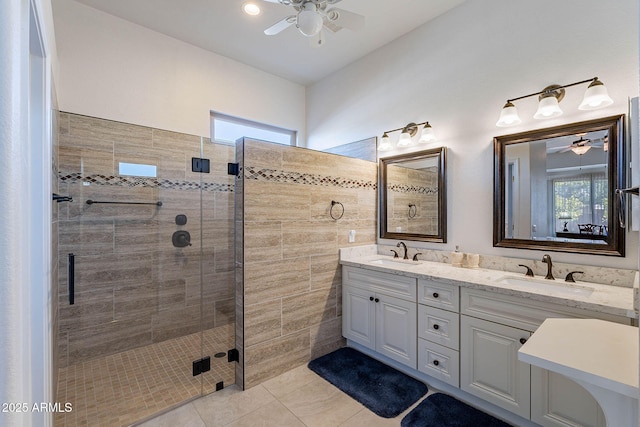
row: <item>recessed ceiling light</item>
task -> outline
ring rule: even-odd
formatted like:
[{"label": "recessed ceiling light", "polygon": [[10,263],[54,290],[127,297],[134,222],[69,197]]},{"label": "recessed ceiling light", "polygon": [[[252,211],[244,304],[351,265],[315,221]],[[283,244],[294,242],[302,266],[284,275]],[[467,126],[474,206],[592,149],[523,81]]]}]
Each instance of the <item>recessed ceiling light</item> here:
[{"label": "recessed ceiling light", "polygon": [[243,5],[243,9],[246,14],[253,16],[259,15],[261,11],[260,7],[254,3],[246,3]]}]

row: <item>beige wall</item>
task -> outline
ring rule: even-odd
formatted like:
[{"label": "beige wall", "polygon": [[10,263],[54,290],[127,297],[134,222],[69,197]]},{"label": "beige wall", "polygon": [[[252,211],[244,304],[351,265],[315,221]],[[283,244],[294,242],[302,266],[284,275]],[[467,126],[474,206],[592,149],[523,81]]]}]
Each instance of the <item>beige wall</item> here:
[{"label": "beige wall", "polygon": [[[165,340],[232,322],[234,317],[233,228],[233,179],[227,175],[227,162],[233,161],[233,147],[211,143],[205,137],[203,157],[211,159],[211,174],[191,173],[191,157],[200,157],[200,137],[61,112],[58,125],[59,157],[57,180],[60,194],[73,196],[74,202],[59,205],[58,229],[59,287],[59,349],[60,365],[65,366],[97,357]],[[158,178],[118,176],[119,161],[157,165]],[[75,253],[75,305],[68,304],[68,253]],[[178,230],[190,231],[192,246],[177,249],[172,243],[172,234]],[[163,206],[86,204],[87,199],[111,201],[162,202]],[[176,225],[175,218],[179,213],[187,215],[187,225]]]},{"label": "beige wall", "polygon": [[[348,246],[348,230],[356,230],[356,245],[376,243],[376,163],[298,148],[246,140],[239,148],[239,161],[242,167],[244,218],[243,270],[244,278],[244,356],[245,386],[249,388],[312,359],[338,348],[344,344],[341,332],[341,272],[338,260],[338,248]],[[338,220],[331,219],[329,211],[332,199],[344,205],[344,216]],[[333,216],[339,216],[340,207],[336,205]]]}]

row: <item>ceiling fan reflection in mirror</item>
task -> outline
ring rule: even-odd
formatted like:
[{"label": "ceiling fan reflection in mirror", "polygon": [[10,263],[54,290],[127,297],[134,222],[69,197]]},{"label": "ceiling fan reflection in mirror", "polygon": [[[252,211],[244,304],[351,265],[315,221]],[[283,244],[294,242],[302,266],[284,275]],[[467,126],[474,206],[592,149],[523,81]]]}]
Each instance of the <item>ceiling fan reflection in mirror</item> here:
[{"label": "ceiling fan reflection in mirror", "polygon": [[[313,39],[312,44],[317,46],[323,44],[324,40],[322,32],[325,28],[334,33],[339,31],[344,28],[355,30],[359,30],[364,26],[365,20],[364,16],[339,8],[329,7],[341,1],[342,0],[263,0],[272,3],[278,3],[287,6],[291,6],[295,9],[296,13],[284,18],[265,30],[263,31],[267,35],[275,35],[293,25],[304,35]],[[313,38],[318,35],[317,39]]]},{"label": "ceiling fan reflection in mirror", "polygon": [[564,153],[570,151],[576,154],[580,155],[584,154],[592,148],[601,148],[605,151],[608,151],[608,135],[603,138],[593,139],[584,138],[585,135],[583,133],[578,140],[573,141],[570,145],[562,147],[558,147],[547,152],[552,153],[554,152],[559,153]]}]

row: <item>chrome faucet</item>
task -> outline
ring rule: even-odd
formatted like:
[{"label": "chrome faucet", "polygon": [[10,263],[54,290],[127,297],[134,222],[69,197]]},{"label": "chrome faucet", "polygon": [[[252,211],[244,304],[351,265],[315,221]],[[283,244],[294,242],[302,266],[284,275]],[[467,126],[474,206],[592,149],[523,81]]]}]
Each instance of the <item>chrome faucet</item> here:
[{"label": "chrome faucet", "polygon": [[404,250],[404,254],[403,259],[408,260],[407,247],[405,243],[401,241],[402,242],[398,242],[397,247],[402,247]]},{"label": "chrome faucet", "polygon": [[542,263],[543,262],[547,264],[547,273],[545,277],[545,279],[551,280],[555,280],[555,279],[552,273],[552,261],[550,255],[546,254],[545,254],[542,259]]}]

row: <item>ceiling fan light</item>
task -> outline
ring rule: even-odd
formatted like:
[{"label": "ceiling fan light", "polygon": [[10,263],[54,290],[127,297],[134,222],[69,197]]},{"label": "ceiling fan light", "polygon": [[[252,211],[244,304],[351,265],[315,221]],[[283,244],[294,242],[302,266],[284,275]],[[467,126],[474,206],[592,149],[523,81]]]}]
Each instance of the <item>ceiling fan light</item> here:
[{"label": "ceiling fan light", "polygon": [[323,24],[323,17],[317,12],[315,4],[311,2],[309,2],[304,5],[304,9],[299,12],[297,16],[297,27],[302,34],[308,37],[312,37],[318,34],[322,28]]},{"label": "ceiling fan light", "polygon": [[385,132],[380,140],[378,147],[379,152],[380,151],[388,151],[392,148],[388,134]]},{"label": "ceiling fan light", "polygon": [[577,145],[579,146],[572,147],[571,150],[572,151],[576,154],[578,155],[582,155],[586,153],[592,147],[588,145]]},{"label": "ceiling fan light", "polygon": [[546,119],[560,116],[564,112],[559,108],[558,100],[554,94],[550,94],[550,95],[542,97],[539,102],[538,108],[534,116],[534,119]]},{"label": "ceiling fan light", "polygon": [[584,95],[583,101],[578,108],[581,110],[593,110],[606,107],[612,104],[613,100],[609,97],[608,92],[603,83],[596,78],[592,83],[590,83]]},{"label": "ceiling fan light", "polygon": [[501,127],[505,127],[520,124],[521,120],[518,115],[517,110],[513,103],[507,102],[501,111],[499,119],[496,123],[496,126]]}]

